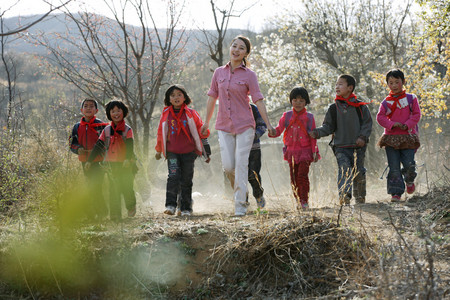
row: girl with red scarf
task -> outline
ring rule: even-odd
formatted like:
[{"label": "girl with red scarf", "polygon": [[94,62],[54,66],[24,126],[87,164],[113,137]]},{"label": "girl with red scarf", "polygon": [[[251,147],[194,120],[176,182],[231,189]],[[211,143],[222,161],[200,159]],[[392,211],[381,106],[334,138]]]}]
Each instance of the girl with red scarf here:
[{"label": "girl with red scarf", "polygon": [[78,155],[79,160],[82,164],[83,170],[86,180],[87,192],[87,196],[82,199],[87,209],[86,213],[90,219],[96,219],[100,220],[106,215],[107,209],[102,192],[104,172],[100,166],[101,159],[96,159],[91,165],[91,167],[88,171],[85,167],[88,156],[91,152],[102,131],[108,124],[95,117],[98,111],[98,103],[93,99],[87,98],[82,101],[80,111],[83,116],[80,121],[74,125],[72,132],[69,138],[70,142],[70,151]]},{"label": "girl with red scarf", "polygon": [[174,215],[177,209],[180,216],[190,216],[192,213],[192,191],[195,159],[199,156],[204,155],[209,164],[210,148],[206,138],[209,136],[209,129],[204,136],[200,131],[203,123],[198,113],[194,110],[187,107],[191,102],[191,100],[183,86],[177,85],[173,85],[165,92],[164,107],[161,116],[157,134],[157,144],[155,148],[156,152],[155,159],[160,160],[162,154],[167,159],[168,167],[168,174],[166,192],[165,214]]},{"label": "girl with red scarf", "polygon": [[[380,147],[385,147],[389,168],[389,172],[387,178],[387,192],[392,196],[391,201],[394,202],[401,200],[401,195],[405,192],[405,182],[407,193],[412,194],[415,190],[414,180],[417,175],[414,157],[416,151],[420,145],[417,129],[417,125],[421,117],[421,113],[418,101],[416,95],[406,93],[404,89],[405,80],[404,73],[398,69],[393,69],[388,72],[386,76],[386,81],[390,90],[389,96],[381,103],[377,117],[377,121],[384,129],[384,133],[380,139],[379,144]],[[402,163],[403,169],[399,168]]]},{"label": "girl with red scarf", "polygon": [[86,168],[90,168],[90,163],[95,160],[98,156],[102,156],[104,162],[106,162],[109,170],[108,175],[110,182],[110,219],[115,222],[122,220],[121,205],[121,197],[123,196],[129,217],[135,216],[136,212],[136,200],[133,188],[136,162],[134,151],[134,147],[133,132],[130,126],[125,123],[124,119],[128,114],[128,108],[122,101],[112,100],[105,107],[107,117],[111,122],[102,132],[93,150],[89,156]]},{"label": "girl with red scarf", "polygon": [[297,204],[297,209],[307,209],[308,207],[310,184],[308,175],[311,162],[317,162],[320,158],[316,140],[309,136],[307,133],[315,128],[315,121],[313,115],[306,111],[306,105],[311,104],[307,90],[302,87],[296,87],[290,93],[290,102],[292,106],[292,110],[284,113],[279,122],[278,126],[275,128],[276,134],[272,136],[269,132],[269,137],[274,138],[280,136],[284,131],[283,138],[284,146],[283,150],[284,154],[284,159],[289,163],[291,184]]}]

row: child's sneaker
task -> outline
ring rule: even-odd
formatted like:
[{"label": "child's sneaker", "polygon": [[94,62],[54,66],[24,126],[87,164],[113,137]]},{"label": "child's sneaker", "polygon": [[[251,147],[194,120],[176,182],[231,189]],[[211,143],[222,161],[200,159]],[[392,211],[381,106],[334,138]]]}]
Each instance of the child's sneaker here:
[{"label": "child's sneaker", "polygon": [[128,211],[128,217],[134,217],[136,214],[136,207],[133,208],[129,210]]},{"label": "child's sneaker", "polygon": [[181,216],[183,216],[187,217],[191,216],[191,212],[187,210],[185,211],[181,211]]},{"label": "child's sneaker", "polygon": [[399,202],[401,200],[401,196],[399,195],[392,195],[391,202]]},{"label": "child's sneaker", "polygon": [[258,209],[259,208],[264,208],[266,204],[266,202],[264,196],[260,196],[262,197],[256,199]]},{"label": "child's sneaker", "polygon": [[351,196],[350,198],[348,195],[344,195],[346,196],[340,197],[340,205],[344,205],[344,204],[348,206],[349,205],[350,205]]},{"label": "child's sneaker", "polygon": [[407,193],[410,194],[414,193],[415,189],[415,184],[413,183],[407,183],[406,185],[407,189]]},{"label": "child's sneaker", "polygon": [[364,204],[365,202],[365,197],[357,197],[355,200],[356,203],[359,204]]},{"label": "child's sneaker", "polygon": [[176,209],[174,208],[176,207],[171,206],[167,206],[164,212],[164,214],[170,215],[174,215]]}]

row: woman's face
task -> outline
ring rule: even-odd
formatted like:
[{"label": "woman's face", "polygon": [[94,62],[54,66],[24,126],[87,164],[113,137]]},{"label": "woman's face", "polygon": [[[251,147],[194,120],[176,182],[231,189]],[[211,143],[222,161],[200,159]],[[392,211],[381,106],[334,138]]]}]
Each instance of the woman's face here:
[{"label": "woman's face", "polygon": [[237,63],[241,63],[248,53],[248,50],[244,42],[240,39],[235,39],[237,40],[233,41],[230,47],[230,60],[233,62]]}]

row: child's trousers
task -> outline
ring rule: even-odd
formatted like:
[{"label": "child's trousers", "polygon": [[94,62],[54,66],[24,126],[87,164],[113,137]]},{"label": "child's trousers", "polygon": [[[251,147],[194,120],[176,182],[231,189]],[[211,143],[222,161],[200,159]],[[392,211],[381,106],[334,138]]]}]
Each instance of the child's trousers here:
[{"label": "child's trousers", "polygon": [[222,163],[222,165],[227,176],[234,185],[235,214],[240,215],[245,214],[247,210],[246,199],[247,192],[248,170],[249,155],[253,142],[255,131],[252,127],[239,134],[234,134],[218,130],[220,148]]},{"label": "child's trousers", "polygon": [[[405,183],[413,183],[417,175],[416,170],[416,166],[414,158],[415,154],[415,149],[395,149],[391,147],[385,147],[389,168],[389,172],[387,178],[387,190],[388,194],[395,195],[402,195],[405,190]],[[401,170],[401,163],[403,167]]]},{"label": "child's trousers", "polygon": [[177,198],[180,194],[180,211],[187,211],[192,212],[192,191],[194,171],[194,164],[197,154],[193,152],[181,154],[167,152],[168,174],[166,190],[166,201],[165,206],[177,207]]},{"label": "child's trousers", "polygon": [[86,200],[86,205],[87,213],[90,218],[95,218],[96,216],[100,218],[107,216],[107,208],[105,200],[103,194],[103,185],[104,177],[105,173],[100,164],[100,162],[92,162],[90,167],[87,171],[84,166],[85,162],[82,163],[84,173],[86,180],[86,184],[88,196]]},{"label": "child's trousers", "polygon": [[123,196],[125,204],[126,209],[130,211],[136,208],[136,199],[133,186],[134,182],[134,175],[132,172],[131,168],[123,168],[123,162],[108,162],[111,168],[111,172],[108,176],[110,180],[110,193],[109,197],[110,215],[111,220],[120,220],[122,215],[121,210],[121,197]]},{"label": "child's trousers", "polygon": [[361,198],[365,198],[366,194],[366,170],[364,166],[364,162],[366,149],[366,146],[359,148],[343,148],[335,147],[334,151],[339,169],[337,183],[339,191],[339,195],[340,199],[345,198],[351,199],[352,193],[352,183],[353,185],[353,195],[356,199]]},{"label": "child's trousers", "polygon": [[311,162],[307,161],[302,161],[297,164],[293,163],[293,162],[289,164],[290,170],[290,176],[291,184],[295,199],[296,199],[297,203],[303,204],[308,203],[310,187],[310,183],[308,175]]},{"label": "child's trousers", "polygon": [[248,173],[248,180],[250,184],[252,187],[253,192],[253,196],[257,199],[263,196],[263,191],[260,173],[261,167],[261,149],[252,149],[250,152],[249,158]]}]

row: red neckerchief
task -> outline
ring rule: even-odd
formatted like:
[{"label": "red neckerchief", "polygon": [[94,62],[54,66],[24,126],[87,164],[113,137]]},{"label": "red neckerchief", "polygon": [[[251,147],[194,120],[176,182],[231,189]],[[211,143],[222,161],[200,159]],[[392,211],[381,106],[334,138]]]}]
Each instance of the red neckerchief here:
[{"label": "red neckerchief", "polygon": [[306,127],[302,122],[300,118],[300,116],[306,113],[306,108],[305,108],[298,112],[294,109],[293,110],[293,114],[289,123],[288,127],[292,126],[294,123],[298,124],[301,129],[307,134],[308,134],[306,128]]},{"label": "red neckerchief", "polygon": [[358,107],[362,106],[363,105],[369,104],[370,103],[362,102],[354,102],[348,101],[353,98],[356,100],[357,99],[356,95],[352,93],[349,97],[345,98],[344,98],[340,96],[336,96],[335,101],[339,101],[338,100],[346,102],[349,106]]},{"label": "red neckerchief", "polygon": [[126,121],[122,120],[116,126],[115,123],[111,121],[111,126],[113,130],[113,134],[111,140],[111,144],[115,144],[116,139],[118,143],[123,144],[125,143],[122,137],[122,132],[126,131],[125,130],[125,122]]},{"label": "red neckerchief", "polygon": [[391,106],[391,112],[388,116],[388,118],[391,118],[399,103],[399,100],[405,97],[406,97],[406,92],[404,89],[403,91],[397,94],[393,94],[391,90],[389,94],[389,96],[384,100],[389,101],[393,101],[393,103]]},{"label": "red neckerchief", "polygon": [[95,129],[95,127],[104,126],[109,125],[106,123],[94,123],[94,122],[96,118],[94,115],[89,121],[90,122],[86,122],[84,117],[81,118],[80,125],[87,126],[89,130],[91,130],[97,134],[98,136],[98,132]]},{"label": "red neckerchief", "polygon": [[189,140],[190,142],[191,140],[190,136],[188,133],[186,129],[183,125],[181,118],[184,112],[186,105],[184,102],[181,107],[179,112],[176,114],[174,111],[173,105],[170,106],[169,110],[173,118],[177,123],[177,137],[181,131],[182,129],[184,133],[185,133]]}]

